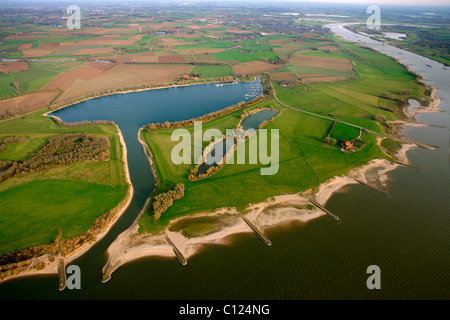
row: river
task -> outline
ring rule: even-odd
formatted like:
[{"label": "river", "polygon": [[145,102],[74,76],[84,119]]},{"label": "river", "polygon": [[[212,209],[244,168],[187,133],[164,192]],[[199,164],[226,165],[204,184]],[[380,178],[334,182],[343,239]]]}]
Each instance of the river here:
[{"label": "river", "polygon": [[[400,59],[414,71],[422,75],[427,83],[437,88],[437,96],[442,99],[439,108],[445,112],[418,115],[417,121],[438,126],[406,127],[403,133],[409,138],[439,146],[435,151],[416,147],[407,153],[410,163],[422,169],[399,167],[389,174],[389,197],[360,185],[348,185],[332,196],[325,206],[342,219],[337,223],[326,217],[314,220],[305,225],[297,222],[267,230],[266,234],[273,244],[268,248],[252,233],[233,235],[231,244],[225,246],[209,245],[190,258],[188,266],[182,267],[176,259],[151,257],[130,262],[116,270],[109,283],[101,284],[101,269],[106,260],[105,249],[119,231],[133,220],[131,215],[126,222],[119,221],[102,241],[73,263],[81,267],[82,277],[81,290],[57,291],[57,275],[25,277],[7,281],[0,285],[0,297],[12,299],[392,299],[448,299],[450,295],[449,287],[450,245],[450,192],[449,143],[450,75],[438,62],[374,41],[344,29],[340,23],[331,26],[333,32],[345,38],[362,41],[376,49]],[[381,290],[368,290],[366,268],[371,265],[378,265],[381,271]],[[144,192],[138,192],[139,201],[133,201],[129,210],[140,210],[139,204],[151,189],[144,186]],[[125,139],[129,150],[137,140],[132,136]],[[113,102],[118,96],[105,97]],[[118,124],[125,136],[126,128]],[[130,170],[136,165],[130,160]],[[91,100],[82,103],[95,103]]]}]

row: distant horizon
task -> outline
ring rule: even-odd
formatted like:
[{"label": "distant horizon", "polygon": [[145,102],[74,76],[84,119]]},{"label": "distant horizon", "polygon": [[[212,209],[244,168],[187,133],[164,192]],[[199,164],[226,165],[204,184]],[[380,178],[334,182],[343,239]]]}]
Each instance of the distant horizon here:
[{"label": "distant horizon", "polygon": [[[431,7],[450,7],[450,0],[398,0],[394,3],[390,0],[315,0],[282,0],[275,3],[277,4],[285,2],[311,4],[315,3],[320,4],[341,4],[370,5],[372,4],[390,6]],[[109,3],[119,2],[124,3],[132,3],[137,2],[141,3],[150,2],[162,3],[167,2],[189,3],[216,2],[226,2],[230,3],[234,2],[238,3],[247,2],[274,2],[271,0],[125,0],[110,0]],[[93,4],[97,2],[103,2],[100,0],[96,1],[86,0],[0,0],[0,3],[14,3],[18,4],[22,3],[26,3],[65,2],[69,2],[74,4],[87,2]]]}]

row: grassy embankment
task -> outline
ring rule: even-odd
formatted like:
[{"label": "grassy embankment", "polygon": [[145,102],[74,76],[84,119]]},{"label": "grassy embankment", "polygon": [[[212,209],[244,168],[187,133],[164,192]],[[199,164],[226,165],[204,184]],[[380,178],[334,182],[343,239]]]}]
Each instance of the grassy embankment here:
[{"label": "grassy embankment", "polygon": [[12,178],[0,183],[0,254],[32,246],[53,242],[60,231],[63,239],[67,239],[86,232],[91,226],[95,219],[112,209],[125,197],[127,190],[124,174],[122,158],[122,150],[116,127],[109,125],[91,125],[75,127],[62,127],[56,124],[53,119],[43,116],[44,111],[40,111],[21,118],[0,122],[0,139],[9,136],[25,137],[25,142],[8,144],[8,149],[0,154],[0,160],[25,160],[42,147],[52,136],[75,132],[84,132],[96,136],[104,136],[110,139],[110,156],[108,161],[79,162],[24,176]]},{"label": "grassy embankment", "polygon": [[[171,142],[172,129],[153,130],[149,133],[142,132],[142,138],[148,145],[154,156],[154,166],[160,181],[156,194],[172,189],[177,183],[184,183],[186,187],[184,198],[175,202],[161,217],[159,221],[153,220],[151,206],[140,220],[140,232],[158,232],[168,225],[171,219],[195,213],[211,211],[224,207],[235,207],[243,213],[247,204],[260,202],[272,196],[289,193],[294,193],[317,187],[321,183],[334,176],[345,174],[355,167],[362,165],[375,158],[388,158],[377,146],[375,136],[363,131],[361,137],[366,143],[363,148],[353,153],[342,153],[338,146],[324,143],[324,139],[329,133],[334,121],[296,111],[282,106],[272,98],[249,108],[273,106],[281,112],[264,128],[280,130],[279,143],[280,164],[278,174],[271,176],[260,176],[260,168],[268,165],[254,164],[244,164],[226,165],[216,173],[205,179],[191,182],[186,179],[193,165],[174,165],[171,161],[171,150],[178,142]],[[413,77],[403,66],[386,56],[350,43],[340,43],[340,54],[354,63],[353,71],[358,76],[351,80],[335,83],[327,83],[299,84],[294,87],[282,87],[274,83],[278,99],[289,106],[361,126],[382,133],[388,133],[388,128],[384,120],[374,120],[375,115],[383,115],[387,121],[402,118],[401,108],[410,96],[417,99],[426,95],[426,88]],[[216,128],[224,132],[228,128],[234,128],[239,121],[243,111],[239,111],[203,124],[203,129]],[[343,139],[355,138],[360,134],[359,129],[338,122],[329,136],[339,142]],[[408,95],[403,94],[405,90],[410,90]]]}]

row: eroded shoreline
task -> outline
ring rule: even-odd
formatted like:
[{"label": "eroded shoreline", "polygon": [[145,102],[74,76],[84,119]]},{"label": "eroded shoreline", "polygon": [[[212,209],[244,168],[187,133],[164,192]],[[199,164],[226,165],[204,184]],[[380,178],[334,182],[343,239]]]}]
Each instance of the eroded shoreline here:
[{"label": "eroded shoreline", "polygon": [[[223,208],[212,212],[193,215],[172,220],[168,228],[162,233],[155,235],[138,233],[137,224],[122,233],[108,249],[109,259],[103,270],[105,278],[109,279],[114,271],[121,266],[131,261],[145,257],[159,257],[157,256],[176,258],[171,247],[164,238],[167,234],[187,259],[198,252],[201,246],[209,244],[227,244],[231,242],[231,235],[253,232],[244,222],[237,217],[236,208]],[[377,168],[378,181],[385,187],[387,187],[388,173],[400,166],[400,163],[394,163],[384,159],[376,159],[363,166],[353,169],[347,176],[337,176],[319,185],[319,191],[315,193],[311,190],[295,194],[275,196],[261,203],[250,205],[247,209],[246,217],[262,230],[279,226],[294,221],[307,223],[326,214],[317,209],[313,210],[307,208],[307,198],[312,195],[322,206],[336,192],[346,185],[357,183],[354,177],[368,184],[365,173]],[[211,216],[218,217],[223,216],[234,217],[235,223],[218,231],[195,237],[187,237],[180,232],[171,231],[170,226],[180,221]],[[410,111],[408,115],[412,122],[404,121],[395,121],[395,126],[427,126],[415,121],[415,116],[419,113],[438,112],[442,111],[438,107],[440,99],[436,97],[436,88],[430,85],[432,89],[431,96],[432,101],[428,106]],[[408,164],[407,151],[418,146],[414,144],[402,144],[402,148],[396,153],[396,157],[403,163]],[[273,214],[267,214],[272,209]],[[423,78],[417,80],[423,82]]]},{"label": "eroded shoreline", "polygon": [[[235,207],[218,209],[211,212],[195,214],[171,220],[168,227],[163,231],[154,235],[149,233],[139,234],[138,218],[131,227],[120,234],[107,250],[109,258],[103,269],[103,282],[107,282],[111,277],[112,273],[126,263],[145,257],[160,257],[177,258],[171,246],[165,239],[167,235],[186,259],[198,254],[202,246],[213,244],[229,245],[233,243],[232,236],[244,233],[253,233],[251,229],[239,216]],[[271,197],[263,202],[249,205],[246,209],[246,218],[262,231],[283,226],[295,221],[305,224],[326,215],[323,211],[310,205],[308,198],[313,198],[323,206],[331,196],[346,185],[359,183],[356,179],[369,184],[373,181],[368,180],[365,174],[372,170],[377,169],[377,179],[386,189],[388,180],[387,174],[401,165],[384,159],[375,159],[364,165],[353,169],[347,175],[334,177],[320,184],[316,193],[311,189],[293,194],[288,194]],[[193,237],[183,235],[182,231],[170,230],[176,223],[189,221],[194,224],[196,219],[206,217],[217,219],[219,224],[221,219],[227,221],[220,230]],[[416,147],[414,144],[404,144],[396,155],[402,162],[407,163],[406,151]]]},{"label": "eroded shoreline", "polygon": [[[162,232],[156,235],[138,233],[138,218],[131,227],[120,234],[107,250],[109,258],[103,269],[103,282],[109,281],[113,272],[126,263],[146,257],[162,257],[177,258],[171,246],[164,238],[168,236],[182,254],[187,259],[199,252],[202,246],[210,244],[218,244],[227,245],[232,243],[232,236],[237,234],[253,232],[245,222],[239,218],[236,207],[218,209],[212,212],[195,214],[171,220],[168,227]],[[406,154],[408,150],[415,148],[417,144],[403,143],[401,148],[394,156],[401,162],[394,162],[384,159],[374,159],[365,165],[352,169],[348,175],[342,176],[336,176],[320,184],[317,192],[310,190],[293,194],[281,195],[272,197],[261,203],[248,205],[246,217],[262,231],[271,228],[286,225],[294,221],[300,222],[305,224],[327,214],[317,208],[311,209],[306,208],[310,204],[308,198],[311,197],[324,206],[328,199],[346,185],[359,183],[356,179],[370,185],[365,173],[377,169],[377,181],[371,181],[380,183],[387,189],[388,173],[404,164],[410,164]],[[182,220],[193,219],[205,217],[222,217],[232,218],[235,222],[231,226],[227,226],[218,231],[196,237],[186,237],[180,232],[171,231],[170,226]],[[417,109],[409,110],[407,115],[410,121],[397,121],[393,123],[397,126],[428,126],[415,121],[415,117],[418,113],[441,112],[438,106],[441,100],[436,97],[437,88],[430,86],[432,90],[430,96],[432,100],[428,106],[421,106]],[[266,212],[272,210],[271,215]],[[148,158],[151,164],[153,159]],[[306,207],[302,210],[298,207]]]},{"label": "eroded shoreline", "polygon": [[[138,233],[138,220],[142,214],[143,209],[131,227],[120,234],[109,247],[107,251],[109,256],[107,264],[103,267],[103,272],[110,275],[119,267],[131,261],[145,257],[160,256],[175,258],[172,248],[165,239],[165,235],[169,236],[187,259],[197,253],[200,247],[209,244],[228,244],[232,242],[231,236],[242,233],[251,233],[252,231],[238,216],[235,208],[223,208],[212,212],[193,215],[172,220],[171,224],[184,219],[194,219],[200,217],[212,216],[216,217],[225,216],[235,219],[235,223],[216,232],[197,237],[186,237],[180,232],[172,232],[169,227],[164,233],[156,235]],[[366,182],[365,173],[375,168],[379,168],[378,175],[380,182],[384,184],[387,182],[387,173],[400,166],[383,159],[376,159],[363,166],[353,169],[348,176],[337,176],[319,185],[319,191],[315,193],[311,190],[292,194],[275,196],[261,203],[250,205],[246,217],[260,229],[265,230],[296,221],[307,223],[326,214],[317,209],[298,208],[309,204],[308,197],[315,197],[318,202],[324,205],[331,195],[338,191],[347,184],[359,183],[353,178],[357,178]],[[121,132],[116,124],[122,147],[126,179],[129,186],[126,203],[119,211],[103,232],[96,235],[95,241],[86,244],[76,250],[66,257],[66,262],[71,262],[87,251],[105,235],[127,208],[132,199],[133,189],[129,176],[126,146]],[[58,261],[50,262],[46,256],[33,259],[35,265],[37,261],[46,262],[46,267],[41,270],[26,271],[0,280],[2,281],[24,276],[39,274],[57,274]],[[432,103],[427,107],[422,107],[420,112],[436,112],[440,99],[435,97],[436,88],[433,88]],[[403,145],[397,156],[407,163],[406,151],[416,146],[413,145]],[[414,125],[415,123],[398,121],[397,126]],[[146,144],[140,137],[141,128],[138,134],[138,139],[145,149]],[[154,172],[151,156],[146,152],[151,167]]]}]

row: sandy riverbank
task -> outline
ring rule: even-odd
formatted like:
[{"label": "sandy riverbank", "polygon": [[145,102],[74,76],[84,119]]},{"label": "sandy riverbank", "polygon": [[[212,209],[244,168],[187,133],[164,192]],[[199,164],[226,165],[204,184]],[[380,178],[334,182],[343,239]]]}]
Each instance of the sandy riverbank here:
[{"label": "sandy riverbank", "polygon": [[[347,184],[357,183],[352,177],[367,181],[365,173],[375,168],[379,168],[378,173],[381,182],[386,182],[386,174],[398,166],[387,161],[377,159],[362,167],[354,169],[348,176],[335,177],[321,184],[317,193],[311,190],[301,193],[277,196],[269,199],[264,202],[248,206],[246,217],[258,227],[263,230],[294,221],[305,223],[326,215],[315,208],[308,208],[309,203],[306,197],[311,196],[324,205],[331,195]],[[123,232],[111,245],[108,249],[109,259],[104,269],[105,273],[111,274],[120,266],[130,261],[149,256],[158,256],[175,257],[173,251],[164,238],[164,234],[152,235],[140,235],[137,231],[138,226],[136,222],[131,228]],[[193,219],[199,217],[212,216],[216,217],[221,215],[229,217],[235,220],[233,224],[216,232],[196,237],[186,237],[180,232],[170,231],[170,225],[166,233],[187,259],[197,253],[201,246],[213,243],[228,244],[232,235],[252,231],[238,216],[235,208],[226,208],[213,212],[194,215],[177,219]],[[32,271],[19,275],[27,275],[57,272],[57,261],[48,264],[45,269],[38,271]],[[88,250],[95,242],[84,247],[67,257],[67,263],[73,260]],[[96,241],[100,240],[118,218],[125,210],[132,198],[132,187],[130,183],[131,193],[128,203],[116,218],[103,233],[98,235]],[[124,162],[127,181],[129,181],[128,168],[126,157],[126,147],[119,129],[119,134],[125,157]],[[400,151],[406,154],[407,146]]]},{"label": "sandy riverbank", "polygon": [[[250,228],[238,215],[235,207],[230,208],[222,208],[212,212],[195,214],[172,220],[167,228],[162,232],[155,235],[138,233],[138,220],[115,240],[108,249],[109,259],[103,269],[103,282],[108,281],[114,271],[128,262],[145,257],[167,257],[176,258],[172,248],[165,239],[166,234],[186,259],[198,253],[200,248],[209,244],[219,244],[226,245],[231,243],[233,235],[253,232]],[[308,198],[313,198],[322,205],[336,192],[346,185],[358,183],[355,179],[371,184],[372,180],[366,177],[367,172],[377,170],[377,180],[386,188],[388,178],[387,174],[400,165],[383,159],[375,159],[363,166],[353,169],[347,176],[336,176],[321,184],[316,191],[310,190],[293,194],[289,194],[272,197],[263,202],[250,205],[246,208],[245,213],[246,218],[262,231],[296,221],[305,224],[315,219],[326,216],[324,212],[311,205]],[[187,223],[191,226],[195,226],[196,220],[206,218],[213,218],[218,227],[212,231],[196,236],[187,236],[183,231],[175,230],[175,226],[181,222]],[[404,145],[397,155],[403,162],[407,151],[416,145]]]},{"label": "sandy riverbank", "polygon": [[69,263],[77,258],[83,254],[91,248],[95,243],[99,241],[108,233],[111,228],[117,221],[127,209],[133,197],[134,189],[131,181],[128,164],[127,155],[127,148],[121,131],[119,127],[115,125],[117,129],[120,141],[122,148],[122,160],[124,167],[125,180],[128,186],[128,190],[125,197],[117,207],[112,210],[112,212],[116,212],[113,219],[103,230],[102,232],[96,235],[96,241],[92,243],[85,245],[69,255],[65,259],[66,263]]},{"label": "sandy riverbank", "polygon": [[[213,212],[190,215],[172,220],[167,228],[162,233],[155,235],[138,233],[138,218],[131,227],[118,236],[108,249],[109,258],[103,269],[103,282],[109,281],[113,272],[126,263],[141,258],[154,256],[175,258],[176,256],[172,248],[165,239],[167,235],[186,259],[197,253],[202,246],[210,244],[229,244],[233,235],[253,232],[250,228],[238,215],[236,208],[223,208]],[[336,176],[321,184],[316,193],[312,190],[291,194],[272,197],[261,203],[249,205],[246,211],[246,218],[262,231],[296,221],[305,224],[315,219],[325,216],[324,212],[311,205],[308,198],[313,198],[320,204],[325,205],[328,199],[346,185],[359,183],[355,179],[370,184],[376,182],[366,178],[366,173],[376,170],[377,182],[387,188],[388,173],[401,165],[382,159],[376,159],[363,166],[354,169],[346,176]],[[217,231],[194,237],[185,236],[182,232],[171,231],[171,226],[181,221],[190,220],[190,224],[195,223],[195,219],[203,217],[226,218],[231,223]],[[416,147],[416,144],[402,144],[402,148],[394,155],[400,162],[408,164],[407,151]],[[435,97],[435,87],[432,94],[433,100],[427,110],[434,110],[441,101]],[[399,121],[395,125],[414,125],[414,123]],[[150,155],[149,162],[153,163]]]},{"label": "sandy riverbank", "polygon": [[436,97],[437,88],[431,86],[432,90],[430,96],[432,99],[428,106],[422,106],[420,102],[420,101],[415,100],[411,99],[409,101],[410,104],[405,108],[405,113],[408,118],[418,125],[427,125],[425,124],[421,124],[417,122],[415,122],[416,120],[416,116],[419,114],[423,113],[427,113],[442,112],[442,110],[438,107],[441,101],[441,99]]}]

